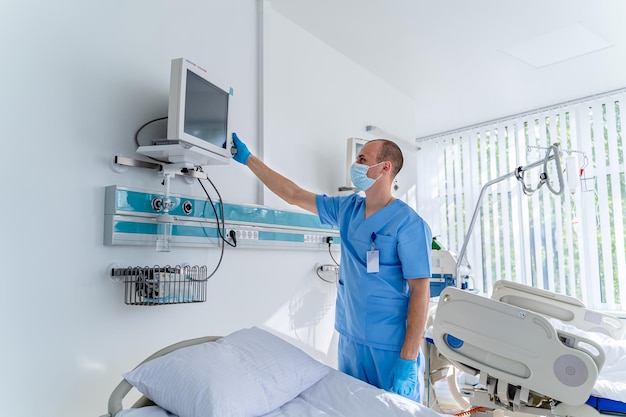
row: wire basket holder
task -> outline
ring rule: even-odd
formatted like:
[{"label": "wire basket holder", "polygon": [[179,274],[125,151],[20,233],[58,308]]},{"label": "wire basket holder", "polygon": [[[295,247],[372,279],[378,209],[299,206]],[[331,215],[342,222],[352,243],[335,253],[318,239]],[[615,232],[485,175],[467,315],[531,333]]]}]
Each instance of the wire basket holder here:
[{"label": "wire basket holder", "polygon": [[208,276],[206,266],[168,266],[152,266],[119,268],[114,266],[110,267],[110,276],[113,281],[124,283],[125,292],[124,299],[126,305],[159,305],[205,302]]}]

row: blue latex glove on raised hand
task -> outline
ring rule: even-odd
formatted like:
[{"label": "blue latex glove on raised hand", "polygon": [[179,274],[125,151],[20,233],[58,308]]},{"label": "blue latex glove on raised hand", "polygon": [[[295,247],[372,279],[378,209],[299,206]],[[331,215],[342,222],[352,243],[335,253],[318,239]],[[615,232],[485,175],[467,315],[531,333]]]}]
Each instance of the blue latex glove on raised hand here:
[{"label": "blue latex glove on raised hand", "polygon": [[233,159],[241,164],[246,165],[248,159],[251,154],[246,145],[238,138],[237,134],[233,132],[232,136],[233,140],[233,149],[234,147]]},{"label": "blue latex glove on raised hand", "polygon": [[400,358],[398,358],[392,371],[392,386],[391,391],[405,397],[413,399],[414,394],[417,387],[417,360],[407,360]]}]

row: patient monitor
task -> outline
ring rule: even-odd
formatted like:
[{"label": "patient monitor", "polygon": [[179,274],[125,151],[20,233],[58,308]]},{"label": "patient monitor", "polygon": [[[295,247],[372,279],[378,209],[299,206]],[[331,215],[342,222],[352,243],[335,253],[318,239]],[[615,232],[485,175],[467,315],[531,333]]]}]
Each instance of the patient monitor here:
[{"label": "patient monitor", "polygon": [[233,89],[217,83],[215,74],[209,75],[208,70],[185,58],[178,58],[171,61],[167,132],[167,138],[153,140],[151,144],[138,147],[137,152],[147,156],[172,163],[185,164],[196,166],[230,163],[231,156],[232,139],[228,129],[229,113],[229,100],[233,93]]},{"label": "patient monitor", "polygon": [[[433,249],[431,253],[431,272],[430,293],[431,297],[438,297],[445,287],[457,285],[457,258],[454,252],[442,249],[437,250]],[[460,288],[464,289],[468,289],[468,281],[471,270],[469,266],[467,266],[461,270],[462,281]]]}]

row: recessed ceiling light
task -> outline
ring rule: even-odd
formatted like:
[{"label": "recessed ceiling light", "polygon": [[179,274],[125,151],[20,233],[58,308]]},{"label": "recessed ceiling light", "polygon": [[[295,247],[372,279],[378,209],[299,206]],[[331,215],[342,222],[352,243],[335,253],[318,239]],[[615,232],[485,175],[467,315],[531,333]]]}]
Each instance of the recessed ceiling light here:
[{"label": "recessed ceiling light", "polygon": [[538,68],[542,67],[597,51],[613,46],[611,43],[579,23],[565,27],[543,35],[535,37],[503,49],[502,51],[531,65]]}]

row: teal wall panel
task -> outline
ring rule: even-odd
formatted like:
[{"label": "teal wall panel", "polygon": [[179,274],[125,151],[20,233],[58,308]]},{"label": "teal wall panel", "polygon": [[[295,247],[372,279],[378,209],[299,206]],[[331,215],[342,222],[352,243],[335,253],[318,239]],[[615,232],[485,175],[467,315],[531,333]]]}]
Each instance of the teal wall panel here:
[{"label": "teal wall panel", "polygon": [[[224,227],[223,233],[226,237],[231,230],[236,233],[238,246],[259,247],[273,247],[282,246],[292,248],[327,250],[326,237],[333,237],[333,246],[339,243],[339,230],[322,224],[317,215],[275,209],[256,205],[242,205],[216,202],[178,195],[170,195],[172,205],[168,211],[174,218],[172,237],[172,246],[218,246],[219,228]],[[104,245],[155,245],[157,230],[156,217],[159,212],[153,208],[152,202],[155,198],[162,199],[163,195],[120,187],[115,184],[105,188],[105,224]],[[191,209],[187,214],[183,210],[183,203],[191,204]]]}]

